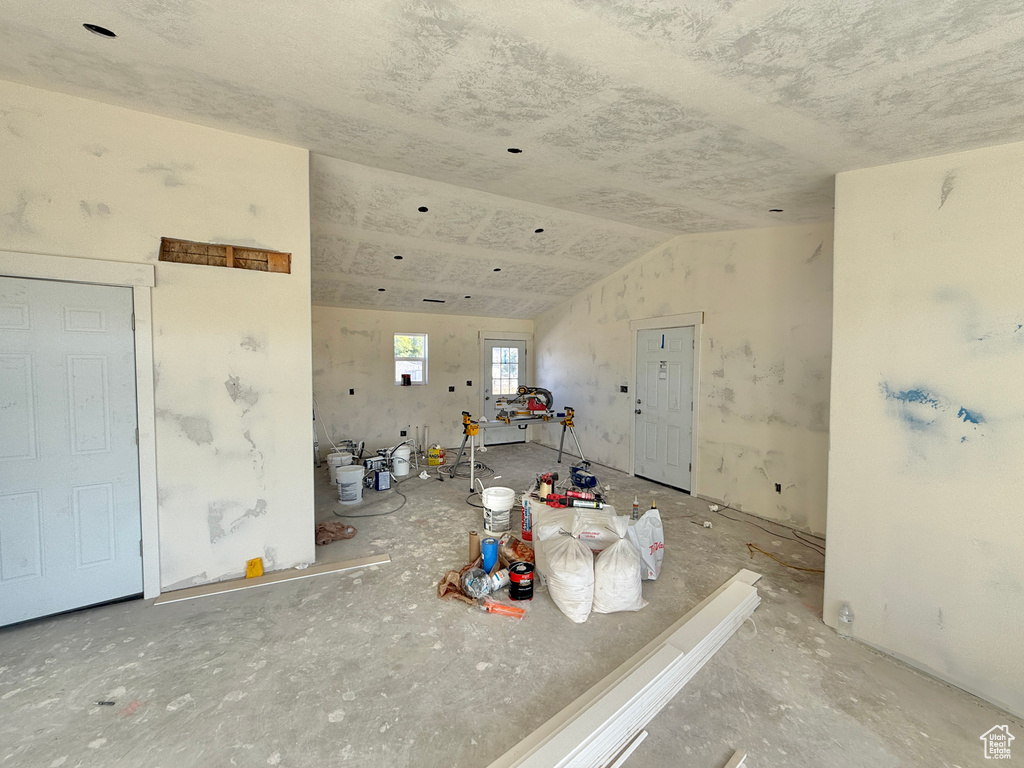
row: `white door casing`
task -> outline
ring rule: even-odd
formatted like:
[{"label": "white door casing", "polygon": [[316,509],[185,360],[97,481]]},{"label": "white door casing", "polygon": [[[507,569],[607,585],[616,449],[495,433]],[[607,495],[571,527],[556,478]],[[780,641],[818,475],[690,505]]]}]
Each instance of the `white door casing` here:
[{"label": "white door casing", "polygon": [[0,277],[0,595],[0,626],[141,593],[143,589],[139,485],[132,291],[128,288]]},{"label": "white door casing", "polygon": [[[482,362],[481,377],[481,415],[493,422],[500,408],[495,405],[496,401],[503,396],[515,397],[519,385],[531,385],[527,338],[496,338],[490,335],[481,337]],[[503,427],[490,427],[480,431],[481,443],[491,445],[526,441],[527,430],[522,430],[515,426]]]},{"label": "white door casing", "polygon": [[694,401],[695,329],[692,325],[669,328],[643,329],[636,333],[634,407],[634,447],[633,474],[691,492]]}]

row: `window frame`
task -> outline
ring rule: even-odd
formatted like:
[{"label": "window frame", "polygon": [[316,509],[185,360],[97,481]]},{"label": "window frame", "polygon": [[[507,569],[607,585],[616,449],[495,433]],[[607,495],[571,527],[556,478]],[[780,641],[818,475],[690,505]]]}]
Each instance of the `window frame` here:
[{"label": "window frame", "polygon": [[[402,387],[401,376],[398,369],[399,362],[420,362],[422,366],[422,381],[411,380],[410,386],[426,386],[428,382],[428,358],[429,354],[428,341],[428,334],[425,332],[420,333],[400,332],[393,333],[393,350],[395,366],[394,371],[394,384]],[[421,337],[423,341],[423,356],[399,356],[397,352],[397,342],[399,337]]]}]

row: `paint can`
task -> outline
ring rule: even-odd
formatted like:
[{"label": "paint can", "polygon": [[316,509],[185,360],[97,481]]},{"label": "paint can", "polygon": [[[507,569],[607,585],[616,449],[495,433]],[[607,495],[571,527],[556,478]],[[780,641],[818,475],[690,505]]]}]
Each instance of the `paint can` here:
[{"label": "paint can", "polygon": [[363,482],[363,467],[358,465],[350,465],[337,467],[338,488],[339,502],[344,505],[359,504],[362,500]]},{"label": "paint can", "polygon": [[483,568],[488,574],[493,569],[498,557],[498,539],[489,537],[481,540],[481,548],[483,559]]},{"label": "paint can", "polygon": [[510,582],[509,589],[509,595],[512,600],[532,600],[533,592],[534,564],[525,562],[513,562],[508,569]]},{"label": "paint can", "polygon": [[500,569],[490,576],[490,590],[493,594],[506,586],[509,586],[510,582],[510,576],[509,569]]},{"label": "paint can", "polygon": [[484,508],[484,527],[486,531],[493,533],[503,533],[509,531],[511,527],[511,511],[515,498],[515,490],[505,487],[491,487],[484,489],[481,495]]},{"label": "paint can", "polygon": [[395,449],[393,456],[392,470],[395,477],[404,477],[409,474],[410,466],[411,447],[408,445],[404,445]]},{"label": "paint can", "polygon": [[532,517],[531,504],[529,496],[524,496],[522,502],[522,524],[521,528],[523,541],[532,541]]}]

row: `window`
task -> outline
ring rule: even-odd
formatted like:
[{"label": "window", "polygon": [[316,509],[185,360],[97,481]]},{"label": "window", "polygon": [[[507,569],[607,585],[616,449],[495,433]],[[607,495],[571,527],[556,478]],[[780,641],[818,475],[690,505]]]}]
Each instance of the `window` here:
[{"label": "window", "polygon": [[409,374],[412,385],[425,385],[427,381],[427,334],[394,334],[395,384],[402,385],[402,374]]},{"label": "window", "polygon": [[493,346],[492,351],[492,385],[491,390],[494,395],[516,395],[519,384],[519,346]]}]

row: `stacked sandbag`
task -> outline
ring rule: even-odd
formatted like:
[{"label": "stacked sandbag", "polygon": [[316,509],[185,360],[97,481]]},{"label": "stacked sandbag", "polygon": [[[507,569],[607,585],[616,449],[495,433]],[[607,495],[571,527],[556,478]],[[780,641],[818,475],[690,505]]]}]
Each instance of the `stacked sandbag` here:
[{"label": "stacked sandbag", "polygon": [[610,613],[626,611],[637,611],[648,605],[642,596],[641,557],[639,551],[627,537],[629,528],[629,519],[625,517],[615,517],[609,522],[617,540],[598,554],[594,568],[594,588],[593,609],[595,613]]},{"label": "stacked sandbag", "polygon": [[595,577],[593,553],[579,538],[580,530],[584,527],[582,523],[574,526],[570,534],[560,531],[542,542],[546,557],[548,593],[559,609],[574,623],[584,623],[589,616],[593,605]]}]

